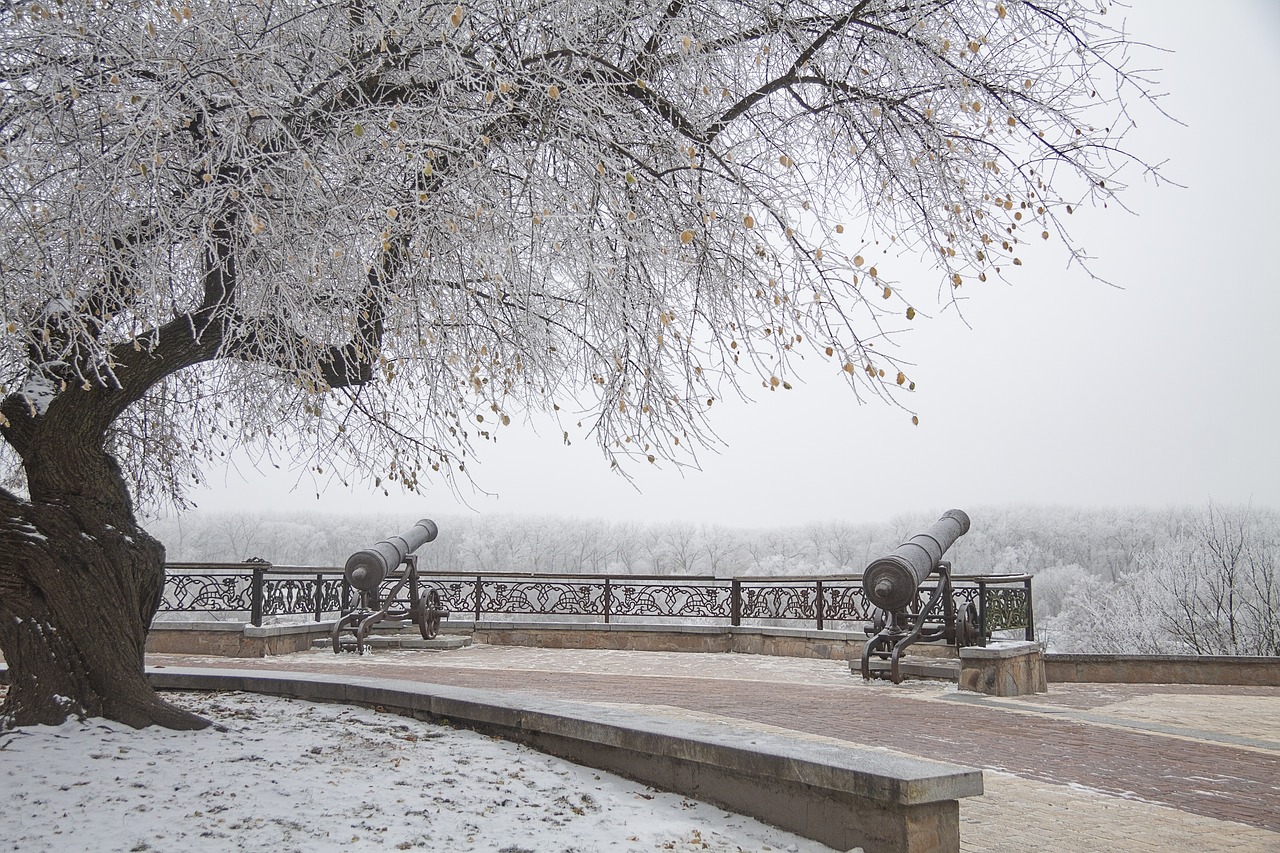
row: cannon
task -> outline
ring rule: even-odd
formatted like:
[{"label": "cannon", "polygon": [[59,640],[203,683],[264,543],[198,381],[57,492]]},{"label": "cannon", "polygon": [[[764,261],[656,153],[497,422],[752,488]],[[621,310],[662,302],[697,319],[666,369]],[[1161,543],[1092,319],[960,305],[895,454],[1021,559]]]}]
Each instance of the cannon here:
[{"label": "cannon", "polygon": [[[970,518],[962,510],[952,509],[925,531],[912,537],[889,554],[872,562],[863,573],[863,594],[877,609],[867,633],[870,637],[863,649],[861,669],[864,680],[874,677],[891,678],[895,684],[901,681],[899,661],[904,650],[914,642],[945,641],[959,646],[978,645],[984,640],[979,630],[977,608],[970,602],[957,610],[952,590],[950,562],[942,559],[947,551],[970,527]],[[918,605],[927,578],[936,574],[938,579],[925,604]],[[872,658],[889,661],[888,668],[872,668]]]},{"label": "cannon", "polygon": [[[438,536],[438,528],[432,520],[422,518],[404,533],[378,542],[369,548],[353,553],[346,562],[344,572],[346,583],[358,594],[355,606],[345,610],[332,628],[333,652],[340,653],[342,635],[345,630],[352,630],[357,652],[363,654],[365,639],[379,622],[409,619],[417,625],[424,640],[432,639],[438,634],[441,620],[450,614],[441,608],[437,590],[421,591],[415,551]],[[409,604],[407,608],[392,610],[391,605],[407,587]],[[392,587],[383,594],[382,587],[388,580]]]}]

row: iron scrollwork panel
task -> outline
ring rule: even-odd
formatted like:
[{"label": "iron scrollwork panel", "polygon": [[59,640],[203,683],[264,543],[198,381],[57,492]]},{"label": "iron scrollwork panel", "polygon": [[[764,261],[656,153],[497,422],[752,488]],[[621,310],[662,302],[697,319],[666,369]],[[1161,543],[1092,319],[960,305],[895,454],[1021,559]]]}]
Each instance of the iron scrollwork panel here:
[{"label": "iron scrollwork panel", "polygon": [[427,579],[422,581],[422,588],[424,593],[429,590],[436,591],[440,601],[441,608],[453,614],[475,613],[475,580],[437,580]]},{"label": "iron scrollwork panel", "polygon": [[[316,607],[317,580],[313,577],[277,577],[267,576],[263,582],[263,613],[268,616],[314,614]],[[342,608],[342,577],[326,577],[319,580],[320,612],[339,612]]]},{"label": "iron scrollwork panel", "polygon": [[344,579],[340,577],[326,578],[321,582],[321,613],[342,611],[343,601],[343,593]]},{"label": "iron scrollwork panel", "polygon": [[[379,587],[378,594],[381,605],[391,609],[404,609],[409,607],[409,594],[407,585],[399,591],[399,593],[393,596],[391,594],[399,580],[394,577],[383,582]],[[360,599],[359,590],[353,590],[350,597],[350,604],[355,605]]]},{"label": "iron scrollwork panel", "polygon": [[742,604],[741,617],[746,618],[815,620],[817,616],[816,586],[811,585],[744,586],[742,593]]},{"label": "iron scrollwork panel", "polygon": [[263,582],[263,615],[283,615],[306,614],[314,611],[314,580],[304,580],[296,578],[265,578]]},{"label": "iron scrollwork panel", "polygon": [[710,617],[730,618],[731,613],[731,594],[729,586],[721,586],[669,583],[616,583],[611,586],[611,615],[619,616]]},{"label": "iron scrollwork panel", "polygon": [[1023,588],[994,588],[988,587],[986,593],[985,625],[988,632],[1029,628],[1027,591]]},{"label": "iron scrollwork panel", "polygon": [[[420,595],[426,596],[427,592],[434,591],[438,594],[441,609],[452,614],[460,614],[473,613],[475,609],[475,579],[462,580],[425,578],[420,577],[419,584]],[[408,583],[392,598],[391,594],[400,579],[393,577],[384,581],[379,588],[379,601],[391,609],[408,609],[410,605],[410,593]],[[354,606],[358,597],[353,591],[349,606]],[[338,595],[341,596],[341,579],[338,583]]]},{"label": "iron scrollwork panel", "polygon": [[485,581],[482,585],[481,612],[545,615],[597,615],[603,613],[603,583],[555,581],[515,581],[503,582]]},{"label": "iron scrollwork panel", "polygon": [[[976,586],[970,586],[954,585],[952,589],[953,599],[958,610],[967,605],[972,603],[977,608],[980,604],[980,588]],[[988,596],[992,590],[988,588]]]},{"label": "iron scrollwork panel", "polygon": [[[379,602],[389,609],[408,609],[411,604],[411,593],[407,582],[395,595],[391,595],[400,579],[392,578],[383,582],[379,588]],[[459,584],[443,584],[436,581],[419,581],[419,594],[425,597],[429,591],[434,590],[438,593],[442,609],[455,612],[459,609],[449,603],[449,597],[447,593],[452,592],[455,600],[458,596],[457,591]],[[469,590],[463,585],[466,601],[474,600],[474,582],[471,582]],[[358,591],[353,590],[350,597],[350,605],[354,606],[359,598]]]},{"label": "iron scrollwork panel", "polygon": [[251,575],[201,574],[184,574],[167,574],[160,610],[173,612],[190,611],[247,611],[251,609]]},{"label": "iron scrollwork panel", "polygon": [[861,583],[852,583],[847,585],[838,586],[830,584],[824,585],[823,593],[824,599],[824,618],[831,621],[864,622],[871,620],[875,606],[866,599]]}]

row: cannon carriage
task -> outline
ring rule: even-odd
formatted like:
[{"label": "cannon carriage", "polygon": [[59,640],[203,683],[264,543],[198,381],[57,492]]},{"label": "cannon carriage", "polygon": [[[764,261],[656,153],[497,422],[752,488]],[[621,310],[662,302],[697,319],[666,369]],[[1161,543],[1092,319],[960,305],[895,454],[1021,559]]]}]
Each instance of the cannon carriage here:
[{"label": "cannon carriage", "polygon": [[[986,638],[980,626],[977,606],[971,601],[958,601],[952,588],[950,562],[942,559],[947,551],[970,527],[970,518],[962,510],[954,509],[947,512],[927,530],[910,538],[891,553],[872,562],[863,574],[864,595],[876,609],[870,625],[865,629],[869,637],[863,648],[861,670],[864,680],[876,677],[901,682],[900,660],[907,647],[917,642],[944,642],[959,647],[985,644]],[[936,582],[925,599],[925,581],[936,575]],[[888,668],[873,667],[872,659],[888,661]]]},{"label": "cannon carriage", "polygon": [[[438,635],[441,619],[449,616],[449,612],[441,608],[437,590],[421,590],[417,556],[413,553],[437,537],[439,528],[429,519],[421,519],[402,535],[392,537],[351,555],[346,562],[344,569],[345,580],[357,594],[354,606],[345,609],[332,628],[332,643],[335,654],[341,651],[344,631],[354,635],[356,652],[363,654],[365,640],[379,623],[408,620],[417,625],[424,640],[430,640]],[[407,591],[408,607],[393,608],[397,598]],[[382,589],[385,582],[391,583],[390,589]]]}]

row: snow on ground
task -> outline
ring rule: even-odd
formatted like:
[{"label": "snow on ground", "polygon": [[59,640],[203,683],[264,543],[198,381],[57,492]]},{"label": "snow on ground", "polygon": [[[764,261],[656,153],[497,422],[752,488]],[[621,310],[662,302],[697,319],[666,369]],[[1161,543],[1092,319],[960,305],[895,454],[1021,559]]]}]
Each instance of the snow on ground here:
[{"label": "snow on ground", "polygon": [[199,732],[137,731],[101,719],[0,732],[0,851],[291,851],[428,850],[509,853],[593,853],[597,851],[670,851],[830,853],[827,847],[739,815],[472,732],[350,706],[318,704],[250,694],[168,694],[177,703],[215,720],[219,727]]}]

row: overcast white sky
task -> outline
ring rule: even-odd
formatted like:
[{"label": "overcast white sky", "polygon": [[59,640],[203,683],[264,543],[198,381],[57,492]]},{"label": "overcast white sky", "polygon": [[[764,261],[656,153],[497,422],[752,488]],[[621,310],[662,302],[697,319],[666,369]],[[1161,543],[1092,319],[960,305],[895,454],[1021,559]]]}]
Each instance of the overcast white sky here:
[{"label": "overcast white sky", "polygon": [[[963,321],[952,311],[918,327],[908,345],[916,362],[918,428],[903,411],[872,402],[860,406],[836,376],[815,372],[788,394],[761,394],[758,403],[718,405],[713,425],[727,446],[702,454],[702,471],[638,470],[637,489],[614,474],[590,442],[565,448],[556,429],[508,431],[499,444],[486,446],[472,473],[492,495],[466,495],[475,511],[765,526],[831,519],[876,521],[913,511],[1017,503],[1096,506],[1231,503],[1280,506],[1280,458],[1276,422],[1280,413],[1280,213],[1280,157],[1280,4],[1271,0],[1233,0],[1210,4],[1168,0],[1136,0],[1126,16],[1133,37],[1170,50],[1143,64],[1159,66],[1165,108],[1183,123],[1144,121],[1130,147],[1154,162],[1168,159],[1165,176],[1184,187],[1143,185],[1135,173],[1127,201],[1135,216],[1116,209],[1078,211],[1072,222],[1108,287],[1047,252],[1032,257],[1012,284],[969,290]],[[401,512],[443,515],[466,511],[443,485],[421,498],[330,489],[319,501],[310,480],[211,470],[211,487],[192,496],[202,508]]]}]

